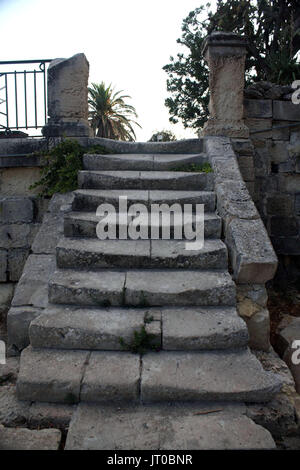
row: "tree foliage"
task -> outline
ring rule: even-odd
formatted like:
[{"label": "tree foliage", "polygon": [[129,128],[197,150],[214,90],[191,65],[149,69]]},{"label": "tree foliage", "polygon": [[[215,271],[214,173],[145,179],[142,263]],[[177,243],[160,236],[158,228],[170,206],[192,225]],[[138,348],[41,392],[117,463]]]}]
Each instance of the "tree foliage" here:
[{"label": "tree foliage", "polygon": [[176,57],[170,57],[170,63],[162,67],[168,73],[167,90],[171,93],[165,102],[170,114],[170,122],[175,123],[182,119],[184,127],[200,128],[206,120],[208,115],[208,68],[205,62],[201,51],[205,37],[214,31],[234,32],[248,37],[248,54],[246,60],[246,77],[248,82],[254,81],[265,80],[281,84],[289,84],[300,75],[300,65],[295,58],[300,48],[300,0],[218,0],[215,14],[211,11],[209,3],[194,10],[182,21],[182,36],[177,41],[181,46],[185,47],[186,53],[179,52]]},{"label": "tree foliage", "polygon": [[103,81],[100,84],[92,83],[92,86],[88,88],[89,94],[89,99],[88,101],[90,110],[89,113],[91,125],[97,137],[102,137],[112,139],[116,139],[128,141],[133,141],[136,137],[132,124],[142,127],[131,117],[137,118],[137,114],[135,108],[124,101],[131,97],[127,95],[121,95],[122,91],[115,92],[111,85],[106,86]]},{"label": "tree foliage", "polygon": [[150,142],[164,142],[175,141],[177,140],[175,135],[171,132],[173,131],[165,130],[161,130],[163,131],[156,131],[151,137],[149,141]]}]

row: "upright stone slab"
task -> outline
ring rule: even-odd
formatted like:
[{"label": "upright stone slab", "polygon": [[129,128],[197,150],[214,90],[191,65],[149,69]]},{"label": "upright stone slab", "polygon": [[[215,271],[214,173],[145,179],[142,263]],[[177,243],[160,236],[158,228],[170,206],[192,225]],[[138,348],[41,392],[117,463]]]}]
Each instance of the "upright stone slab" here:
[{"label": "upright stone slab", "polygon": [[203,54],[209,66],[209,79],[210,99],[209,108],[210,116],[203,129],[202,135],[206,136],[211,135],[219,136],[240,137],[245,138],[249,137],[249,130],[245,125],[243,119],[243,100],[244,78],[244,68],[246,53],[246,39],[234,33],[214,32],[204,40]]},{"label": "upright stone slab", "polygon": [[88,88],[89,64],[84,54],[80,53],[68,59],[56,59],[51,62],[48,69],[48,111],[49,117],[48,122],[43,129],[43,134],[47,137],[72,136],[89,136],[88,113]]}]

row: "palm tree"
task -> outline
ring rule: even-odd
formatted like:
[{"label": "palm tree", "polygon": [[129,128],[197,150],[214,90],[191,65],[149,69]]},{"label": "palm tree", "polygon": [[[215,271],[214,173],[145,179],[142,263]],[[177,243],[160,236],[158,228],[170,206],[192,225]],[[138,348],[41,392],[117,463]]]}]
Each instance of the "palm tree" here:
[{"label": "palm tree", "polygon": [[127,95],[120,95],[122,91],[115,92],[110,84],[107,88],[102,80],[101,84],[92,83],[92,87],[88,87],[89,94],[89,98],[88,102],[90,107],[89,113],[91,126],[93,129],[97,137],[103,137],[113,139],[132,141],[135,140],[136,136],[132,126],[134,124],[141,127],[137,122],[131,119],[131,117],[138,117],[135,109],[133,106],[126,104],[124,100],[131,97]]}]

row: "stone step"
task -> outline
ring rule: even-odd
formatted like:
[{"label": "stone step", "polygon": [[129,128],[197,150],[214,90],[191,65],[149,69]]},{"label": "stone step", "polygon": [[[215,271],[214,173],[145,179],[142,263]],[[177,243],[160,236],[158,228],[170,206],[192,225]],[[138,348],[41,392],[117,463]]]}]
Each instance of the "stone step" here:
[{"label": "stone step", "polygon": [[201,153],[197,154],[116,154],[110,155],[88,154],[84,155],[83,160],[83,166],[85,170],[100,171],[104,170],[111,171],[115,170],[152,171],[164,171],[173,170],[185,165],[193,163],[196,164],[202,164],[207,162],[208,158],[206,154]]},{"label": "stone step", "polygon": [[[96,238],[96,227],[98,223],[102,218],[96,216],[95,212],[80,212],[79,211],[66,213],[64,217],[64,233],[65,237],[73,237]],[[213,238],[218,239],[221,237],[222,221],[220,217],[214,213],[204,213],[204,234],[205,238]],[[151,226],[156,232],[158,228],[160,238],[162,238],[162,219],[160,216],[160,221],[152,220],[152,224],[146,219],[145,224],[141,224],[141,230],[144,233],[148,233],[148,237],[151,238]],[[122,232],[132,219],[126,214],[117,214],[116,234],[118,239],[120,227]],[[174,239],[174,229],[176,234],[179,228],[181,229],[182,225],[175,221],[174,224],[174,218],[171,213],[170,233],[170,237]],[[196,218],[196,214],[193,214],[193,220],[192,224],[193,230],[195,230]],[[182,230],[184,239],[185,232]]]},{"label": "stone step", "polygon": [[143,325],[152,336],[152,344],[156,347],[166,350],[208,350],[238,348],[246,347],[248,340],[248,333],[246,324],[238,315],[234,307],[203,307],[143,308],[83,308],[68,306],[49,306],[43,313],[31,322],[29,332],[30,344],[35,348],[73,349],[96,350],[125,350],[120,341],[122,337],[126,345],[130,344],[134,336],[134,331],[141,331]]},{"label": "stone step", "polygon": [[20,400],[31,401],[77,403],[81,402],[140,402],[188,402],[207,401],[262,402],[271,400],[281,387],[281,379],[273,373],[264,371],[259,361],[246,349],[223,351],[195,352],[166,352],[146,353],[141,360],[139,355],[126,352],[47,349],[33,349],[30,345],[21,353],[20,370],[17,382],[17,393]]},{"label": "stone step", "polygon": [[202,190],[211,191],[214,187],[213,174],[202,172],[188,172],[178,171],[174,172],[162,171],[79,171],[78,176],[78,182],[79,188],[86,189],[122,189],[141,190],[145,189],[152,190]]},{"label": "stone step", "polygon": [[74,270],[58,270],[54,272],[49,282],[49,303],[62,304],[96,306],[133,306],[137,307],[160,306],[186,306],[190,305],[213,306],[234,306],[236,302],[235,295],[235,285],[229,273],[224,271],[177,270],[132,270],[128,271],[104,270],[93,272]]},{"label": "stone step", "polygon": [[171,205],[177,203],[181,205],[186,204],[204,204],[204,208],[206,212],[213,212],[215,209],[215,193],[211,191],[184,191],[162,190],[102,190],[82,189],[74,191],[74,201],[72,207],[73,210],[77,211],[81,210],[92,211],[92,210],[96,211],[99,205],[104,204],[112,204],[115,208],[117,212],[123,212],[123,209],[118,206],[120,205],[119,198],[120,196],[127,197],[127,202],[128,206],[138,203],[141,203],[150,208],[151,204],[163,204],[163,203]]},{"label": "stone step", "polygon": [[188,249],[184,240],[107,240],[93,239],[61,238],[56,248],[56,254],[57,266],[60,268],[69,268],[91,270],[107,268],[140,268],[147,269],[151,268],[158,269],[162,268],[181,269],[227,269],[227,249],[225,244],[220,240],[205,240],[203,248],[192,250]]},{"label": "stone step", "polygon": [[[120,405],[117,410],[113,405],[105,406],[81,403],[77,408],[71,420],[65,450],[113,450],[120,451],[129,449],[133,451],[142,449],[152,451],[176,450],[181,451],[202,450],[263,450],[276,449],[276,445],[269,431],[253,422],[246,414],[245,406],[239,404],[211,403],[162,405]],[[175,462],[170,455],[170,463],[189,465],[189,454],[184,456],[174,455]],[[155,469],[161,462],[161,458],[169,458],[165,456],[157,458],[153,456],[149,462]],[[114,454],[110,463],[116,464]],[[137,463],[133,464],[138,467]]]},{"label": "stone step", "polygon": [[158,353],[149,353],[143,356],[143,363],[141,381],[141,400],[146,403],[168,401],[216,401],[220,400],[229,401],[254,402],[263,402],[271,400],[274,395],[280,391],[282,383],[280,376],[264,370],[257,358],[247,349],[226,351],[188,352],[181,351],[177,352],[162,351]]}]

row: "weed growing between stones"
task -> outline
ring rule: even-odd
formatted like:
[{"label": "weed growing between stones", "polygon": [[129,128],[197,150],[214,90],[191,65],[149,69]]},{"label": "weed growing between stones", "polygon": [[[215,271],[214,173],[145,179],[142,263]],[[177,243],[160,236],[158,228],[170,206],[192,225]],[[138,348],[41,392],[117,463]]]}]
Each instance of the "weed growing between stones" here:
[{"label": "weed growing between stones", "polygon": [[134,330],[132,340],[128,343],[125,342],[124,338],[120,337],[119,340],[121,345],[123,349],[127,350],[135,354],[143,354],[150,350],[157,350],[157,346],[152,343],[155,336],[156,335],[150,334],[146,331],[145,324],[138,330]]},{"label": "weed growing between stones", "polygon": [[206,162],[207,163],[202,164],[190,163],[192,164],[183,165],[175,168],[174,171],[189,172],[202,172],[209,173],[213,172],[212,168],[210,164]]},{"label": "weed growing between stones", "polygon": [[29,187],[29,189],[33,189],[37,187],[41,187],[41,191],[38,196],[51,196],[55,193],[63,193],[77,189],[77,179],[78,171],[83,170],[83,164],[82,162],[84,153],[101,154],[107,154],[111,152],[101,146],[97,145],[86,149],[75,140],[65,139],[59,144],[47,151],[38,154],[42,155],[43,167],[41,170],[41,178],[39,180]]}]

